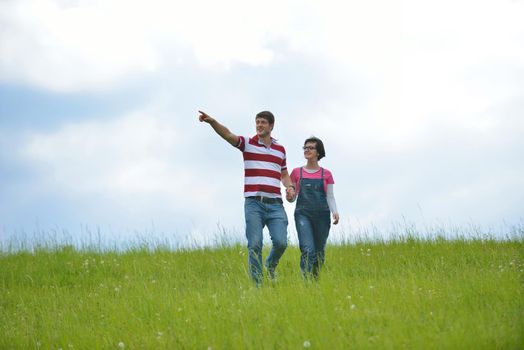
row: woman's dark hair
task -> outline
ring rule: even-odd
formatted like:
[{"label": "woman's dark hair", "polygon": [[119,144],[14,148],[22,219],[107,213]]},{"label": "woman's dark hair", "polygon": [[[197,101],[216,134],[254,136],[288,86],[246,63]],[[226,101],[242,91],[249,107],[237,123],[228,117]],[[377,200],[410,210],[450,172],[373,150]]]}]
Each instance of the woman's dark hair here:
[{"label": "woman's dark hair", "polygon": [[314,143],[317,145],[315,146],[318,153],[318,160],[323,159],[321,158],[325,157],[325,149],[323,143],[319,138],[313,136],[305,140],[304,145],[304,146],[308,143]]},{"label": "woman's dark hair", "polygon": [[258,118],[262,118],[267,120],[270,125],[273,125],[275,120],[274,115],[269,111],[262,111],[257,114],[255,120]]}]

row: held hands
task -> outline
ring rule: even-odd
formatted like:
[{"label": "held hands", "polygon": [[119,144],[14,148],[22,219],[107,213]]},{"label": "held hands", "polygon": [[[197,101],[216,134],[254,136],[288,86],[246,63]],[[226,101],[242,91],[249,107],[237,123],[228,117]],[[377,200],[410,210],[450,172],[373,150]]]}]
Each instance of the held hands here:
[{"label": "held hands", "polygon": [[292,186],[290,186],[286,188],[286,200],[289,202],[293,202],[295,198],[296,192],[295,193],[295,188]]}]

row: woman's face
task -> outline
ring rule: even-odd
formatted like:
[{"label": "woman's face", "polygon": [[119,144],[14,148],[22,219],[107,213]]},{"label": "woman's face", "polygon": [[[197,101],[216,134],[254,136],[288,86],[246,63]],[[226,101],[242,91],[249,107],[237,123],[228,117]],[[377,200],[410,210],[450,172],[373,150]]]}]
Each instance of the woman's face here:
[{"label": "woman's face", "polygon": [[319,154],[316,148],[316,142],[307,142],[303,148],[304,152],[304,155],[305,159],[310,160],[318,160],[318,156]]}]

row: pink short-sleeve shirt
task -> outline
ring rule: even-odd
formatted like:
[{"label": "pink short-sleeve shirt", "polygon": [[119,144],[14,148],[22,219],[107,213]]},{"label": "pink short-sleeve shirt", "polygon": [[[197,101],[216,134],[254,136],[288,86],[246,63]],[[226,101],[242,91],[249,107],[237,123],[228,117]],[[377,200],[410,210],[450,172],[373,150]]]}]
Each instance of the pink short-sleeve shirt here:
[{"label": "pink short-sleeve shirt", "polygon": [[[294,168],[290,175],[292,183],[296,185],[296,193],[298,194],[300,190],[300,168]],[[324,189],[327,194],[327,184],[334,184],[334,180],[332,174],[329,170],[324,168]],[[322,174],[321,167],[319,170],[313,173],[309,173],[304,169],[302,172],[302,177],[308,179],[321,179]]]},{"label": "pink short-sleeve shirt", "polygon": [[[297,195],[300,190],[300,168],[295,168],[291,173],[290,178],[291,176],[291,183],[295,184]],[[302,170],[302,178],[307,179],[320,179],[322,176],[322,167],[315,172],[311,173],[307,172],[306,169]],[[324,168],[324,191],[328,192],[327,191],[327,185],[331,185],[335,183],[333,176],[330,171]]]}]

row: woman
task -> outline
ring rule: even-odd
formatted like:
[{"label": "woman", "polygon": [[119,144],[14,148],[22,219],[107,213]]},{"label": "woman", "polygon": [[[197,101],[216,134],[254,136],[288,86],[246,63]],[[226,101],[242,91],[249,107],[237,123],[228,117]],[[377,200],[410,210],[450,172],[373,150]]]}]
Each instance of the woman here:
[{"label": "woman", "polygon": [[325,149],[322,141],[314,136],[305,140],[303,149],[305,158],[307,162],[305,166],[293,170],[291,174],[292,188],[288,188],[286,195],[287,201],[292,202],[298,197],[294,215],[301,253],[300,268],[306,278],[309,274],[318,279],[319,271],[325,261],[325,247],[330,228],[330,211],[333,217],[333,224],[338,224],[339,218],[333,191],[334,180],[330,171],[319,166],[319,160],[325,156]]}]

